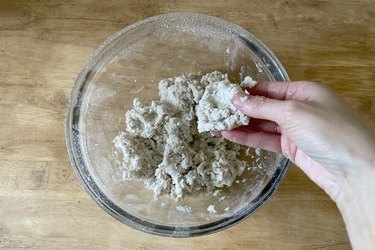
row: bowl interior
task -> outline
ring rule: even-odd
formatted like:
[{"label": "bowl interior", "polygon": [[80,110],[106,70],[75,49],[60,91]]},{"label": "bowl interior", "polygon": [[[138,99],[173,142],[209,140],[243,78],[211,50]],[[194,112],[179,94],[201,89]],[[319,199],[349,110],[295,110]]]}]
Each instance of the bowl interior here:
[{"label": "bowl interior", "polygon": [[[238,82],[245,76],[249,75],[258,81],[276,80],[281,81],[288,80],[287,74],[272,53],[252,35],[235,25],[217,18],[194,14],[169,14],[146,19],[128,27],[116,34],[97,50],[84,67],[73,88],[67,119],[67,143],[72,163],[82,183],[95,200],[107,211],[121,221],[138,229],[159,234],[181,236],[204,233],[225,227],[254,212],[257,207],[264,202],[277,187],[285,174],[288,163],[281,155],[258,150],[250,149],[250,156],[244,156],[249,163],[245,171],[232,187],[223,189],[212,195],[205,193],[193,196],[188,196],[178,202],[162,196],[156,201],[151,191],[145,188],[141,181],[124,181],[119,170],[121,155],[116,150],[112,141],[121,131],[125,130],[125,113],[132,105],[133,99],[137,98],[146,103],[158,98],[158,84],[159,80],[192,72],[208,73],[217,70],[227,73],[232,81]],[[190,206],[193,212],[182,212],[175,208],[179,206]],[[207,213],[208,205],[214,205],[217,213]]]}]

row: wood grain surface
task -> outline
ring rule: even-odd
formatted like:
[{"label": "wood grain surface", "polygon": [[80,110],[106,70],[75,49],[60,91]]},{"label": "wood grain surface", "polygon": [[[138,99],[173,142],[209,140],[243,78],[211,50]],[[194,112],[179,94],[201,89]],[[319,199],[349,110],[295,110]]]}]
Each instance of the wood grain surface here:
[{"label": "wood grain surface", "polygon": [[209,236],[187,239],[169,239],[145,234],[132,229],[118,222],[103,211],[90,199],[75,177],[66,152],[64,130],[64,114],[69,92],[82,65],[90,55],[109,35],[134,22],[149,16],[170,12],[197,12],[224,18],[237,24],[256,35],[278,56],[293,80],[304,79],[326,83],[375,124],[375,2],[370,0],[342,1],[302,1],[294,0],[272,1],[257,0],[249,1],[222,0],[202,1],[88,1],[2,1],[0,3],[0,248],[61,249],[351,249],[344,224],[336,206],[325,193],[310,181],[297,167],[293,166],[280,189],[266,205],[252,217],[229,229]]}]

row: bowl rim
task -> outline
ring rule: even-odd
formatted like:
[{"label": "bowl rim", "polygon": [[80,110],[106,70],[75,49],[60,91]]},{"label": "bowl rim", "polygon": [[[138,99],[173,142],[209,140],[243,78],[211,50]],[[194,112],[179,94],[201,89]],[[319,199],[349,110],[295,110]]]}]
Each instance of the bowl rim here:
[{"label": "bowl rim", "polygon": [[235,24],[226,20],[220,18],[202,14],[187,12],[173,12],[169,13],[153,16],[144,19],[125,27],[111,36],[95,50],[84,64],[76,78],[68,100],[65,116],[65,131],[66,145],[70,162],[77,177],[86,191],[95,202],[106,212],[119,221],[135,229],[156,235],[172,237],[191,237],[204,235],[214,233],[225,229],[235,225],[253,214],[266,203],[279,187],[287,174],[291,162],[283,156],[282,157],[273,176],[264,188],[253,201],[229,217],[225,218],[199,226],[189,226],[183,227],[167,226],[151,223],[136,217],[126,212],[111,201],[97,185],[93,180],[86,165],[82,155],[79,139],[79,131],[77,125],[79,121],[79,110],[81,98],[80,92],[84,89],[86,81],[92,72],[91,69],[97,64],[99,55],[104,55],[111,47],[117,38],[134,28],[160,19],[180,17],[189,18],[198,18],[202,20],[215,21],[221,25],[225,25],[247,36],[238,35],[239,38],[253,51],[267,55],[269,58],[263,58],[265,64],[273,66],[282,79],[275,79],[281,81],[290,81],[289,77],[285,69],[275,55],[254,35]]}]

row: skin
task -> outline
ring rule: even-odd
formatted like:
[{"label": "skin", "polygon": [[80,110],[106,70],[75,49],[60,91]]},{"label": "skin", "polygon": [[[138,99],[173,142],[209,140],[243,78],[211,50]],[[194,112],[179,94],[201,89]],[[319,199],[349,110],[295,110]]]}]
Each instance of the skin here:
[{"label": "skin", "polygon": [[281,153],[287,157],[304,171],[308,177],[323,189],[337,204],[343,216],[353,248],[358,249],[374,249],[375,245],[375,177],[375,131],[365,120],[337,95],[325,86],[320,84],[302,81],[282,83],[272,82],[263,82],[248,90],[251,94],[244,98],[246,94],[240,93],[235,96],[232,101],[236,108],[252,118],[249,125],[229,131],[215,131],[215,135],[221,135],[227,139],[240,144]]}]

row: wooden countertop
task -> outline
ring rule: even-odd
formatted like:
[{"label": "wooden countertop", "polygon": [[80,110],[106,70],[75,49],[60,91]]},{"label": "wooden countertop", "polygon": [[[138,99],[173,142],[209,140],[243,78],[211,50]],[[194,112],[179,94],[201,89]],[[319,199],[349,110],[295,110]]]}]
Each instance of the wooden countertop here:
[{"label": "wooden countertop", "polygon": [[1,1],[0,6],[0,217],[0,248],[89,249],[351,249],[344,224],[334,203],[296,167],[292,167],[288,176],[280,189],[264,207],[249,219],[225,231],[207,236],[189,239],[171,239],[144,234],[119,223],[99,208],[88,196],[75,177],[66,152],[64,130],[64,114],[69,92],[82,65],[89,56],[109,35],[134,22],[149,16],[174,11],[198,12],[220,17],[236,23],[259,37],[280,59],[293,80],[304,79],[326,83],[330,86],[375,124],[375,2],[370,0],[353,1],[263,1],[259,0],[249,1],[218,0],[206,1],[126,1],[38,1]]}]

